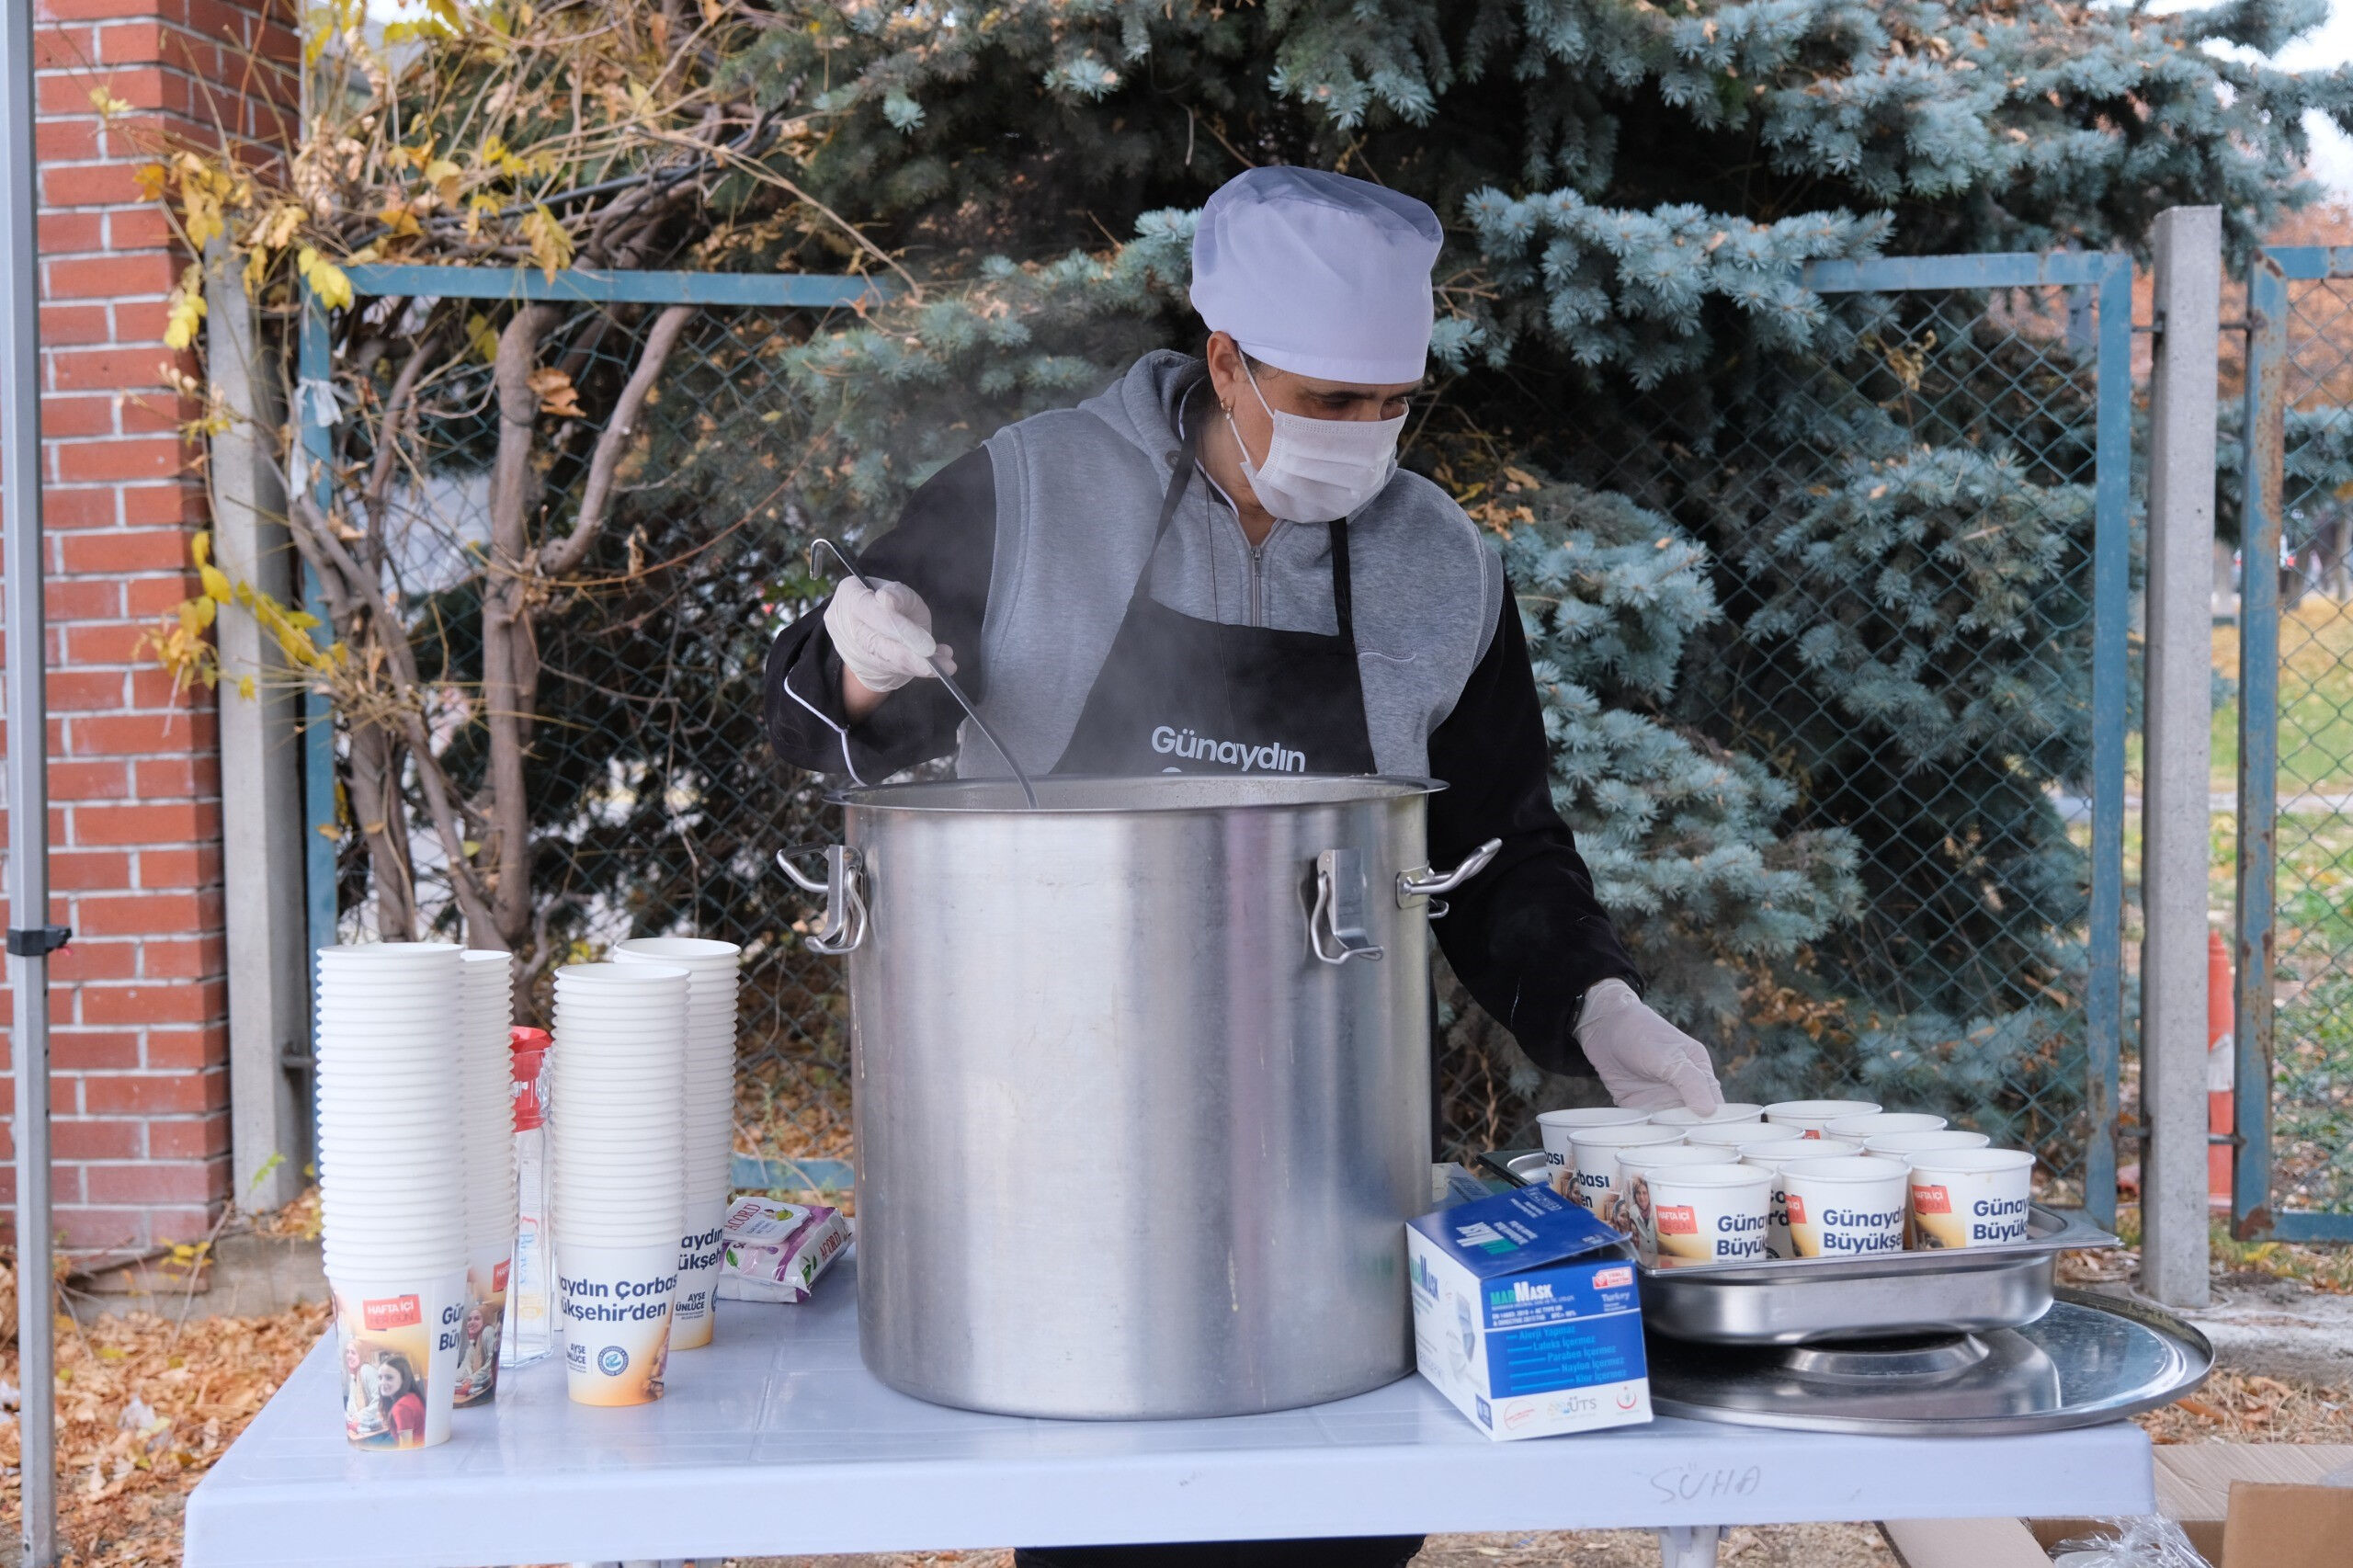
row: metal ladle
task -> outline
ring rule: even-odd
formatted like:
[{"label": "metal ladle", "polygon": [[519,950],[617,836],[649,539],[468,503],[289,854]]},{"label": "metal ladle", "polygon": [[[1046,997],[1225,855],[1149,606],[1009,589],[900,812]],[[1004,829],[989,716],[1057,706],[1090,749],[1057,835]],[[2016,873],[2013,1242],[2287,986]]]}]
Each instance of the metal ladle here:
[{"label": "metal ladle", "polygon": [[[903,635],[900,640],[928,665],[936,676],[1009,767],[1030,809],[1037,809],[1039,801],[1030,778],[940,661],[935,652],[924,653],[912,639]],[[816,573],[815,551],[820,545],[830,551],[845,573],[871,593],[874,585],[867,580],[838,544],[828,539],[820,538],[813,540],[808,550],[812,574]]]}]

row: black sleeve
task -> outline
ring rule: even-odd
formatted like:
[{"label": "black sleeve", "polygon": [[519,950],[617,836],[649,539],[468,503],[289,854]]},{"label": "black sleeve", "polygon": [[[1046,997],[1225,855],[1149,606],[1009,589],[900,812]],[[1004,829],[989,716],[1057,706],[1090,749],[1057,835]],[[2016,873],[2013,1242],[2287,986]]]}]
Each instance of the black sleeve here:
[{"label": "black sleeve", "polygon": [[[862,723],[849,724],[842,702],[843,665],[823,623],[828,599],[780,631],[768,653],[765,679],[765,717],[770,742],[780,758],[795,766],[871,782],[952,750],[962,712],[937,680],[915,680],[890,694]],[[993,465],[985,449],[977,449],[943,468],[911,495],[897,525],[859,554],[858,568],[870,579],[901,582],[915,590],[931,610],[934,636],[952,649],[958,682],[978,702],[986,686],[980,655],[981,632],[994,560],[995,517]]]},{"label": "black sleeve", "polygon": [[1449,786],[1431,799],[1427,827],[1430,864],[1440,869],[1458,863],[1488,838],[1502,838],[1503,847],[1492,865],[1448,898],[1451,912],[1433,925],[1446,957],[1472,996],[1512,1034],[1532,1061],[1551,1072],[1593,1075],[1572,1033],[1586,990],[1602,980],[1619,977],[1640,989],[1639,972],[1597,899],[1591,875],[1550,797],[1549,758],[1538,696],[1516,599],[1507,583],[1495,632],[1452,711],[1432,735],[1427,751],[1433,774]]}]

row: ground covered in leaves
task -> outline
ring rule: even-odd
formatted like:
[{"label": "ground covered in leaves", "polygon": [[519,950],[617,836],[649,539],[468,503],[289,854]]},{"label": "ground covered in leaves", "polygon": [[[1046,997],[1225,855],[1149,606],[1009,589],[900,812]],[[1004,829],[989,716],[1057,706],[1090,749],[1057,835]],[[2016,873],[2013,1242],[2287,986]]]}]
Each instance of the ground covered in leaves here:
[{"label": "ground covered in leaves", "polygon": [[[258,1411],[328,1324],[326,1307],[310,1304],[268,1318],[189,1318],[184,1322],[147,1313],[95,1317],[85,1326],[61,1315],[56,1344],[61,1547],[73,1568],[167,1568],[179,1562],[184,1495]],[[19,1431],[13,1417],[0,1430],[0,1464],[6,1466],[0,1516],[10,1537],[20,1528]],[[11,1406],[19,1373],[14,1343],[0,1351],[0,1378],[6,1379]]]}]

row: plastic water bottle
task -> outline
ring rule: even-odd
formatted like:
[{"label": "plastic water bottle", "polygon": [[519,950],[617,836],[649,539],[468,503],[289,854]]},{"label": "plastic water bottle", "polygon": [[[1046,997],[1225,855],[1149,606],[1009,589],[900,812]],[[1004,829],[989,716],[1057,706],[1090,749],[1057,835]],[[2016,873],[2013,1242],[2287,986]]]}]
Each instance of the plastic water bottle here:
[{"label": "plastic water bottle", "polygon": [[556,1333],[549,1152],[547,1143],[544,1075],[550,1035],[537,1028],[517,1026],[511,1032],[516,1165],[518,1184],[517,1229],[509,1273],[506,1327],[499,1354],[502,1367],[528,1366],[553,1354]]}]

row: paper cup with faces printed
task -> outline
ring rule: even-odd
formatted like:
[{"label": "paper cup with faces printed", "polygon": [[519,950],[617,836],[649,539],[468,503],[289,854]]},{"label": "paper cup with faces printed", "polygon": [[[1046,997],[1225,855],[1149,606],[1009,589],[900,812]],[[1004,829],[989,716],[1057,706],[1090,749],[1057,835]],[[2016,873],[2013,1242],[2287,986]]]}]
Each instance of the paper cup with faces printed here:
[{"label": "paper cup with faces printed", "polygon": [[663,1396],[672,1298],[678,1283],[676,1241],[632,1246],[581,1244],[561,1235],[555,1257],[560,1323],[563,1335],[569,1398],[574,1403],[600,1407],[651,1403]]},{"label": "paper cup with faces printed", "polygon": [[1628,1174],[1627,1182],[1633,1201],[1643,1208],[1643,1227],[1654,1236],[1654,1264],[1661,1268],[1708,1263],[1755,1261],[1765,1258],[1772,1174],[1758,1167],[1740,1164],[1658,1166]]},{"label": "paper cup with faces printed", "polygon": [[1779,1176],[1786,1200],[1792,1252],[1799,1257],[1849,1258],[1894,1255],[1904,1251],[1907,1168],[1902,1161],[1873,1155],[1846,1155],[1784,1162]]},{"label": "paper cup with faces printed", "polygon": [[1939,1131],[1948,1125],[1945,1118],[1927,1113],[1880,1111],[1836,1119],[1824,1129],[1825,1136],[1865,1141],[1876,1135]]},{"label": "paper cup with faces printed", "polygon": [[[1630,1108],[1599,1107],[1549,1110],[1539,1114],[1538,1123],[1549,1166],[1556,1172],[1574,1167],[1573,1137],[1577,1131],[1602,1127],[1636,1126],[1650,1122],[1653,1113]],[[1561,1195],[1573,1196],[1573,1183]]]},{"label": "paper cup with faces printed", "polygon": [[1824,1136],[1829,1123],[1842,1119],[1880,1112],[1882,1108],[1877,1102],[1844,1099],[1818,1099],[1781,1102],[1767,1106],[1764,1117],[1768,1123],[1796,1127],[1803,1136],[1818,1139]]},{"label": "paper cup with faces printed", "polygon": [[1925,1152],[1910,1156],[1909,1191],[1915,1245],[1925,1251],[1999,1245],[2028,1240],[2033,1155],[2026,1151],[1984,1148]]},{"label": "paper cup with faces printed", "polygon": [[491,1403],[495,1397],[499,1353],[512,1248],[512,1237],[503,1244],[479,1244],[469,1248],[467,1306],[462,1324],[454,1399],[457,1408]]},{"label": "paper cup with faces printed", "polygon": [[1620,1176],[1629,1195],[1621,1209],[1633,1230],[1634,1241],[1646,1257],[1655,1252],[1654,1238],[1646,1228],[1649,1222],[1641,1207],[1644,1176],[1652,1169],[1736,1165],[1738,1156],[1731,1150],[1677,1143],[1645,1145],[1620,1149],[1618,1153]]},{"label": "paper cup with faces printed", "polygon": [[435,1274],[364,1276],[330,1271],[329,1283],[335,1307],[345,1430],[349,1442],[366,1449],[400,1449],[427,1447],[448,1441],[466,1314],[467,1283],[463,1269]]},{"label": "paper cup with faces printed", "polygon": [[1606,1223],[1631,1234],[1634,1226],[1631,1217],[1622,1210],[1624,1189],[1620,1178],[1619,1151],[1629,1148],[1679,1144],[1683,1140],[1682,1130],[1641,1124],[1576,1129],[1573,1141],[1571,1167],[1574,1186],[1568,1197]]},{"label": "paper cup with faces printed", "polygon": [[1728,1126],[1760,1123],[1765,1110],[1762,1105],[1727,1102],[1712,1112],[1703,1114],[1680,1106],[1658,1111],[1651,1116],[1651,1125],[1689,1129],[1704,1126]]},{"label": "paper cup with faces printed", "polygon": [[1789,1232],[1787,1195],[1779,1176],[1782,1165],[1793,1160],[1822,1158],[1861,1153],[1862,1146],[1844,1140],[1796,1138],[1752,1147],[1742,1156],[1744,1163],[1769,1171],[1772,1176],[1766,1243],[1768,1256],[1780,1260],[1796,1256]]}]

